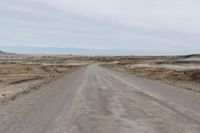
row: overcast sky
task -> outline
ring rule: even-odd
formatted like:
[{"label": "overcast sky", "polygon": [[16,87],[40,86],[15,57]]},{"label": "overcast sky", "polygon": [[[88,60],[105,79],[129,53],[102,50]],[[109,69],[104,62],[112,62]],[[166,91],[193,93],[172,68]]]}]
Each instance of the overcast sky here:
[{"label": "overcast sky", "polygon": [[10,49],[23,47],[46,48],[77,48],[94,49],[117,50],[131,50],[135,51],[139,54],[179,54],[200,53],[200,0],[0,0],[0,47]]}]

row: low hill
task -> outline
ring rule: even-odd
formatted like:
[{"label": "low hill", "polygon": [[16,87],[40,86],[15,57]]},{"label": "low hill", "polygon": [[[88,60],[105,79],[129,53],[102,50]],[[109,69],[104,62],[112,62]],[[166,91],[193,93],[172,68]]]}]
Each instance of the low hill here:
[{"label": "low hill", "polygon": [[0,50],[0,54],[6,54],[6,52]]},{"label": "low hill", "polygon": [[14,53],[10,53],[0,50],[0,55],[7,55],[5,56],[10,55],[17,55]]}]

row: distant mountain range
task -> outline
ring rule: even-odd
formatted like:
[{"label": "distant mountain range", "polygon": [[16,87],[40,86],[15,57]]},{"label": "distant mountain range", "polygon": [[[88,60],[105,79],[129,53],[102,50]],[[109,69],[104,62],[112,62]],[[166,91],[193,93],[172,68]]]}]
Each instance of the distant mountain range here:
[{"label": "distant mountain range", "polygon": [[17,55],[14,53],[10,53],[0,50],[0,55]]},{"label": "distant mountain range", "polygon": [[0,54],[6,54],[6,52],[0,50]]},{"label": "distant mountain range", "polygon": [[[106,50],[88,49],[79,49],[71,48],[65,49],[47,48],[39,48],[41,49],[35,48],[29,48],[31,49],[25,48],[26,53],[23,53],[23,52],[23,48],[19,49],[16,48],[15,50],[11,50],[16,52],[7,52],[0,50],[0,56],[12,56],[24,54],[28,54],[43,55],[55,55],[53,54],[57,55],[58,53],[62,53],[62,55],[67,55],[71,54],[76,55],[118,55],[122,56],[125,55],[134,55],[132,54],[137,52],[125,50],[124,51],[116,50]],[[200,58],[200,54],[190,54],[186,55],[178,55],[176,56],[180,56],[184,58],[192,58],[192,57],[196,58]],[[22,49],[22,51],[20,51],[21,49]],[[147,54],[146,56],[148,56]]]}]

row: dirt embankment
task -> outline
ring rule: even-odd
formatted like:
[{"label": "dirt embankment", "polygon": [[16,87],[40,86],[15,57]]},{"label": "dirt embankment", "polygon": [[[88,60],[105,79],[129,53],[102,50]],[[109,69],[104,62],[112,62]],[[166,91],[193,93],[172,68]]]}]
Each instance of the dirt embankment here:
[{"label": "dirt embankment", "polygon": [[62,57],[38,56],[32,56],[34,57],[26,56],[19,56],[21,57],[9,58],[5,58],[0,61],[0,101],[7,99],[15,99],[16,96],[21,93],[27,93],[32,89],[38,89],[41,85],[49,82],[64,74],[75,70],[86,65],[86,63],[79,62],[76,60],[72,62],[73,57],[67,58],[69,57]]},{"label": "dirt embankment", "polygon": [[198,55],[191,55],[189,56],[183,56],[155,57],[144,57],[142,60],[142,57],[136,58],[131,59],[121,60],[117,63],[104,64],[104,66],[122,71],[125,71],[133,74],[138,76],[159,80],[159,81],[182,87],[187,89],[192,90],[199,92],[200,92],[200,56]]}]

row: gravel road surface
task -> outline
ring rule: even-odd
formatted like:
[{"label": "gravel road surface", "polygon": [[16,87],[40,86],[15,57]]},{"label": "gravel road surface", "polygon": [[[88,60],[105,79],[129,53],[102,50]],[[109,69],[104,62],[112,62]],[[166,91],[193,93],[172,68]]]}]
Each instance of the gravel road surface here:
[{"label": "gravel road surface", "polygon": [[41,89],[17,98],[15,101],[0,105],[0,133],[200,133],[200,94],[194,92],[164,84],[151,80],[141,78],[131,75],[104,68],[94,64],[71,73],[59,78],[55,81],[42,87]]}]

